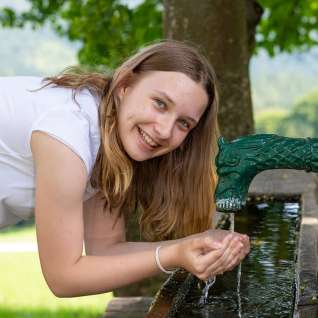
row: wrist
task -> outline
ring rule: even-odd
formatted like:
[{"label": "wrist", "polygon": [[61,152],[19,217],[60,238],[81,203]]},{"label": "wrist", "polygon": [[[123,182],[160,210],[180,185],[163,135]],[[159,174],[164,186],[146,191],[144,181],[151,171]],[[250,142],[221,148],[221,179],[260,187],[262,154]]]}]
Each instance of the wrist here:
[{"label": "wrist", "polygon": [[[160,245],[160,244],[157,246],[156,251],[158,254],[158,260],[157,265],[160,269],[159,263],[163,268],[164,270],[169,271],[174,271],[179,265],[177,257],[177,244],[173,242],[172,242],[168,244],[164,244]],[[158,246],[160,246],[160,249],[158,249]]]}]

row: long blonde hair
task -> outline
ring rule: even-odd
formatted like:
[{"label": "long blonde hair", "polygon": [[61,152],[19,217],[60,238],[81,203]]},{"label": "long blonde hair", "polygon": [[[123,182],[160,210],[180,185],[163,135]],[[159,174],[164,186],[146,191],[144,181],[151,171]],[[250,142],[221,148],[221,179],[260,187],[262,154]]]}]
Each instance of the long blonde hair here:
[{"label": "long blonde hair", "polygon": [[[177,238],[206,230],[212,226],[213,213],[215,209],[213,196],[216,185],[216,175],[214,161],[217,150],[217,140],[219,133],[217,121],[218,99],[215,73],[206,59],[194,47],[175,40],[162,40],[156,43],[144,47],[118,67],[112,76],[89,72],[79,73],[73,68],[68,69],[58,76],[46,78],[48,85],[60,86],[72,88],[75,93],[83,88],[89,89],[91,93],[100,98],[99,119],[101,138],[101,144],[95,163],[90,181],[92,186],[101,190],[105,200],[104,208],[115,208],[121,206],[121,211],[131,211],[140,205],[142,212],[140,219],[140,227],[144,237],[149,240],[168,239]],[[119,137],[116,108],[119,104],[118,92],[121,87],[129,85],[138,79],[139,75],[151,71],[171,71],[183,73],[196,82],[202,84],[209,98],[207,107],[198,124],[189,134],[181,146],[168,154],[141,162],[136,162],[129,158],[125,152]]]}]

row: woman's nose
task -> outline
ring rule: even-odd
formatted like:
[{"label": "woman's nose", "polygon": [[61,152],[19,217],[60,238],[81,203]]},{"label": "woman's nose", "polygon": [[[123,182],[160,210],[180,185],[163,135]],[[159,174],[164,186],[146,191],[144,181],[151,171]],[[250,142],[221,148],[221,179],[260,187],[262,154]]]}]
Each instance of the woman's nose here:
[{"label": "woman's nose", "polygon": [[171,117],[164,116],[158,120],[157,121],[155,126],[155,130],[157,134],[160,139],[168,139],[171,137],[174,125],[175,120]]}]

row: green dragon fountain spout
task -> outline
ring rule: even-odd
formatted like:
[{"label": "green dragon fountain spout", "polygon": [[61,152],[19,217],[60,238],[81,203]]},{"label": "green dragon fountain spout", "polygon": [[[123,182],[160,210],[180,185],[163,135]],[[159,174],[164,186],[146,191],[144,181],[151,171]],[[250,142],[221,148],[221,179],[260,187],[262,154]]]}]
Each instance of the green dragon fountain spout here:
[{"label": "green dragon fountain spout", "polygon": [[216,206],[218,211],[227,212],[234,212],[241,209],[245,205],[249,186],[253,178],[259,173],[265,170],[274,169],[293,169],[318,172],[318,138],[293,138],[280,136],[273,134],[256,134],[241,137],[229,142],[220,137],[218,141],[219,152],[216,158],[216,163],[218,178],[218,184],[215,193]]}]

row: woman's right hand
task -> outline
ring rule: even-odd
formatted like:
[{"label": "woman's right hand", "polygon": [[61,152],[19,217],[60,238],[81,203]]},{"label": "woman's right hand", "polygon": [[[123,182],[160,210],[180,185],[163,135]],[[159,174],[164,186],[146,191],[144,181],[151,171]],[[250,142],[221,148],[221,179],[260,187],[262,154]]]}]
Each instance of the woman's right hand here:
[{"label": "woman's right hand", "polygon": [[248,253],[250,248],[248,236],[234,232],[219,230],[209,230],[202,233],[191,235],[182,239],[178,246],[177,261],[178,265],[184,268],[202,280],[206,280],[211,277],[232,269],[239,264]]}]

